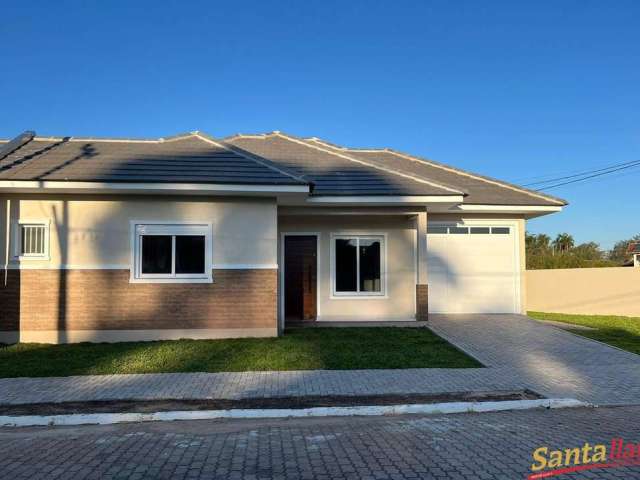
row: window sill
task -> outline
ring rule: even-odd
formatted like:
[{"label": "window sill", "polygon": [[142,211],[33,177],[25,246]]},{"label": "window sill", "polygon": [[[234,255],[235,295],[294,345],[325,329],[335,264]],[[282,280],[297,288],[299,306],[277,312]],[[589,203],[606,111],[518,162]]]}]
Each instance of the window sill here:
[{"label": "window sill", "polygon": [[153,284],[184,284],[213,283],[213,278],[208,277],[206,278],[130,278],[130,283]]},{"label": "window sill", "polygon": [[378,300],[378,299],[382,300],[390,298],[385,294],[352,294],[338,295],[332,294],[330,297],[331,300]]}]

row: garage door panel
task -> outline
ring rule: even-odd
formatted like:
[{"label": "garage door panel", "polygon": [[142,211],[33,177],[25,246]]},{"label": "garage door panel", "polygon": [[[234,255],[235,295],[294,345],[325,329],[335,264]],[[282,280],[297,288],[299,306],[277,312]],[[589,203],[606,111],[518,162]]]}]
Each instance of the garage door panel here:
[{"label": "garage door panel", "polygon": [[515,230],[512,226],[510,234],[433,234],[427,236],[430,311],[444,313],[512,313],[518,311],[519,267],[517,256]]}]

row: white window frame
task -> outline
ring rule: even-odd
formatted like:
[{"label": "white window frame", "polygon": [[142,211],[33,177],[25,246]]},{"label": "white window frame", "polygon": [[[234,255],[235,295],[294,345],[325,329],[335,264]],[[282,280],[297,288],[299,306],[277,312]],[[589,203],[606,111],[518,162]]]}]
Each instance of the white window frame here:
[{"label": "white window frame", "polygon": [[[212,283],[212,224],[207,222],[161,221],[131,221],[130,225],[131,235],[131,244],[130,283]],[[172,236],[172,274],[143,274],[141,270],[142,252],[142,239],[143,235],[163,235]],[[176,235],[201,235],[205,237],[205,272],[201,274],[175,274],[175,239]]]},{"label": "white window frame", "polygon": [[[489,223],[484,222],[477,224],[466,222],[461,223],[459,222],[446,222],[434,221],[432,222],[428,222],[427,229],[427,235],[485,235],[489,236],[500,235],[511,235],[513,232],[514,225],[510,223],[509,224]],[[448,229],[452,227],[455,228],[468,228],[467,232],[461,233],[450,233]],[[471,228],[488,228],[490,232],[484,233],[472,233]],[[435,227],[448,228],[446,232],[429,232],[429,227]],[[494,233],[493,228],[509,228],[509,233]]]},{"label": "white window frame", "polygon": [[[14,258],[20,261],[31,260],[50,260],[50,219],[19,219],[14,222]],[[22,239],[21,230],[23,226],[44,227],[44,252],[41,254],[22,254]]]},{"label": "white window frame", "polygon": [[[387,233],[371,233],[367,232],[351,233],[332,233],[330,237],[331,277],[331,298],[334,299],[364,299],[373,297],[376,298],[387,298],[387,269],[386,265],[387,253]],[[359,239],[366,239],[379,240],[381,243],[380,254],[381,292],[365,292],[361,291],[347,292],[338,292],[336,288],[336,275],[337,271],[336,264],[336,248],[335,244],[337,239]],[[360,287],[360,255],[359,248],[357,248],[356,283],[358,290]]]}]

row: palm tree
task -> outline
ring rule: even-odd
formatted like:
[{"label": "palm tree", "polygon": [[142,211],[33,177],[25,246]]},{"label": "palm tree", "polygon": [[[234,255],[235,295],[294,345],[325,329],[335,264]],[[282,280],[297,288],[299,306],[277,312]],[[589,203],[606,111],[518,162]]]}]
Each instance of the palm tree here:
[{"label": "palm tree", "polygon": [[562,233],[557,235],[556,239],[553,241],[553,245],[554,249],[562,253],[564,253],[568,251],[574,247],[575,243],[573,238],[570,234],[566,233]]},{"label": "palm tree", "polygon": [[537,246],[542,250],[548,250],[550,247],[551,242],[551,238],[548,235],[544,234],[541,234],[537,235]]}]

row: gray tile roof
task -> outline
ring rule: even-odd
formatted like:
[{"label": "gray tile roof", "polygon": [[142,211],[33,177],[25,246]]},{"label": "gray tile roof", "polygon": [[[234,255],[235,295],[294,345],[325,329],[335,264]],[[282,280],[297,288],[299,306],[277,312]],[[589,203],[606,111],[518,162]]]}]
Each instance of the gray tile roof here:
[{"label": "gray tile roof", "polygon": [[312,185],[312,195],[341,196],[374,195],[415,196],[437,196],[464,195],[464,204],[555,206],[567,204],[564,200],[501,181],[389,149],[357,149],[338,146],[315,138],[305,139],[277,132],[258,135],[236,135],[223,140],[216,140],[201,133],[186,134],[158,140],[139,140],[76,138],[30,138],[26,133],[11,142],[0,142],[0,180],[38,180],[61,181],[196,183],[260,184],[267,185]]},{"label": "gray tile roof", "polygon": [[374,168],[429,181],[434,185],[465,192],[464,204],[555,206],[566,205],[567,201],[505,182],[462,170],[439,163],[387,149],[357,149],[342,147],[314,138],[303,139],[277,132],[264,135],[239,135],[227,138],[227,142],[283,165],[313,181],[316,194],[341,195],[396,193],[402,189],[426,193],[426,186],[408,182],[406,178],[395,180],[394,188],[379,185],[381,178],[387,178],[378,170],[372,179],[361,179],[356,172],[362,170],[372,173]]},{"label": "gray tile roof", "polygon": [[448,187],[418,176],[390,170],[383,165],[379,167],[319,148],[293,137],[276,134],[263,136],[239,136],[226,139],[227,143],[271,161],[299,174],[314,184],[313,194],[318,195],[437,195],[463,195],[462,191],[454,187]]},{"label": "gray tile roof", "polygon": [[317,139],[308,139],[307,141],[370,163],[374,165],[383,165],[396,171],[403,172],[431,179],[436,182],[449,185],[454,185],[466,192],[464,204],[513,205],[567,205],[566,201],[562,199],[528,189],[506,182],[463,170],[430,160],[389,149],[355,149],[335,146]]},{"label": "gray tile roof", "polygon": [[308,183],[271,165],[270,161],[261,161],[243,156],[229,148],[211,143],[205,136],[187,134],[165,140],[118,140],[69,138],[61,139],[36,138],[13,152],[0,159],[0,180],[37,180],[60,181],[189,183],[206,183],[284,185],[304,185]]}]

